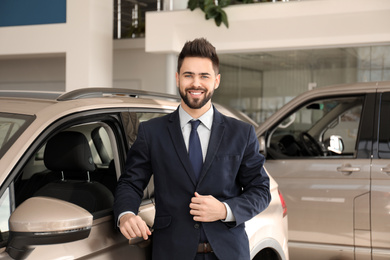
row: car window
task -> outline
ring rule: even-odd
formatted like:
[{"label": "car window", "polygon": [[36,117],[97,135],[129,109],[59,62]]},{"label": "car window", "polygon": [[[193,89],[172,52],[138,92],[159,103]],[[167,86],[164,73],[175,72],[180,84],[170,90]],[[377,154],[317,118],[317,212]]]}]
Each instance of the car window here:
[{"label": "car window", "polygon": [[[111,125],[103,121],[89,121],[69,126],[54,134],[51,134],[47,140],[41,144],[34,154],[30,157],[18,176],[15,180],[15,205],[16,207],[29,198],[33,196],[51,196],[73,202],[85,208],[93,213],[106,209],[111,211],[111,206],[109,202],[112,200],[120,173],[120,158],[118,141]],[[70,183],[74,186],[63,189],[71,189],[83,182],[88,183],[97,183],[98,187],[97,190],[104,190],[105,194],[100,201],[101,203],[109,198],[105,208],[92,209],[87,201],[82,199],[74,199],[72,195],[66,194],[61,186],[65,183]],[[167,114],[154,112],[149,113],[145,112],[121,112],[121,116],[125,134],[130,145],[134,142],[137,136],[139,123]],[[82,158],[84,153],[90,154],[90,158]],[[89,186],[87,185],[76,188],[79,189],[85,189]],[[147,193],[151,194],[154,192],[150,191]],[[85,149],[80,152],[79,149]],[[76,156],[79,151],[79,156]]]},{"label": "car window", "polygon": [[9,234],[9,231],[8,220],[10,216],[11,212],[9,191],[8,187],[6,190],[0,198],[0,247],[3,247],[6,242],[7,242]]},{"label": "car window", "polygon": [[384,159],[390,159],[390,122],[389,118],[390,110],[390,93],[384,93],[382,96],[380,114],[380,120],[379,141],[378,154],[379,158]]},{"label": "car window", "polygon": [[23,131],[34,119],[34,117],[25,115],[16,114],[0,113],[0,158],[12,144]]},{"label": "car window", "polygon": [[114,149],[115,137],[109,125],[100,121],[74,125],[52,135],[43,143],[35,154],[28,161],[24,167],[20,175],[15,182],[15,201],[17,206],[27,199],[34,196],[46,196],[66,200],[82,207],[94,214],[107,210],[111,211],[113,200],[113,193],[115,189],[117,177],[114,168]]},{"label": "car window", "polygon": [[122,112],[121,115],[122,121],[125,129],[126,137],[130,148],[134,142],[137,136],[138,132],[139,123],[150,120],[151,119],[159,117],[160,117],[167,114],[166,113],[156,112]]},{"label": "car window", "polygon": [[[9,228],[8,220],[13,210],[30,197],[37,196],[47,196],[62,199],[76,204],[91,212],[96,219],[111,213],[114,193],[122,164],[126,156],[126,151],[121,154],[120,150],[131,146],[137,136],[139,123],[167,114],[163,112],[137,112],[118,113],[123,123],[118,125],[118,121],[112,122],[113,116],[102,115],[102,120],[76,120],[83,122],[71,124],[66,121],[66,127],[54,127],[52,132],[41,135],[46,136],[40,144],[34,145],[34,150],[29,157],[22,160],[23,164],[19,169],[10,185],[0,197],[0,247],[4,246],[8,240]],[[63,161],[63,157],[73,154],[70,143],[74,143],[74,139],[84,140],[83,146],[91,156],[87,160],[92,167],[87,169],[81,169],[77,167],[85,168],[83,161],[79,160],[79,156],[71,156]],[[96,202],[92,203],[83,198],[89,197],[85,191],[93,183],[97,183],[98,188],[93,189],[104,192],[93,196]],[[144,203],[151,203],[154,193],[153,179],[144,192]],[[19,129],[23,129],[23,120],[10,120],[2,127],[15,135],[19,132],[8,130],[12,122],[18,125]],[[71,194],[66,191],[70,189],[78,189],[78,194]],[[129,146],[125,147],[121,142],[127,139]],[[82,164],[74,168],[66,166],[71,164]],[[101,207],[91,208],[93,204],[101,205]],[[62,187],[63,183],[71,184],[66,187]],[[119,125],[123,125],[123,131],[119,130]],[[119,137],[123,132],[125,136]],[[27,117],[24,122],[29,122]],[[72,163],[66,161],[70,159]],[[61,167],[65,167],[62,171]]]},{"label": "car window", "polygon": [[[166,113],[156,112],[122,112],[121,116],[125,131],[129,147],[130,148],[136,139],[137,137],[139,124],[148,120],[166,115]],[[153,181],[154,178],[152,174],[152,178],[144,191],[143,203],[150,203],[150,200],[154,198],[154,185]]]},{"label": "car window", "polygon": [[289,115],[270,132],[267,144],[267,153],[271,159],[306,157],[316,157],[323,158],[331,156],[336,157],[354,157],[356,153],[356,144],[363,103],[363,97],[350,97],[346,98],[317,100],[305,105]]}]

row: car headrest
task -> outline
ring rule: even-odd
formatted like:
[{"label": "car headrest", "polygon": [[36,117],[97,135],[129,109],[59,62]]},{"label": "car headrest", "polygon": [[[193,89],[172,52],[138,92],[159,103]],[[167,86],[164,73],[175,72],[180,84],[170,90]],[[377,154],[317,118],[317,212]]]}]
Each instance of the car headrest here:
[{"label": "car headrest", "polygon": [[90,147],[86,138],[82,133],[69,131],[64,131],[66,132],[61,132],[54,136],[47,142],[44,154],[44,161],[45,165],[49,170],[56,171],[95,171],[95,164],[94,164],[91,152]]}]

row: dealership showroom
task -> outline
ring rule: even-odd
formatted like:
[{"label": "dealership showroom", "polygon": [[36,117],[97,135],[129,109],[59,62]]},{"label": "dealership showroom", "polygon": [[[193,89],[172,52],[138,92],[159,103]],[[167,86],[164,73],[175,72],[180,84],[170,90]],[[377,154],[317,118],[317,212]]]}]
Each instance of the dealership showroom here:
[{"label": "dealership showroom", "polygon": [[[119,91],[118,100],[129,93],[160,93],[163,101],[150,102],[149,118],[140,106],[133,111],[141,121],[173,111],[178,103],[167,103],[179,96],[176,76],[178,56],[184,44],[197,38],[205,38],[215,47],[219,57],[220,83],[211,100],[237,117],[252,124],[259,142],[260,150],[266,158],[265,167],[275,189],[272,199],[277,200],[279,207],[273,211],[273,202],[263,216],[265,220],[246,223],[252,260],[390,260],[390,119],[384,118],[390,111],[390,62],[390,0],[76,0],[0,0],[0,229],[10,231],[10,237],[0,234],[0,259],[151,259],[144,241],[124,239],[114,227],[112,213],[94,215],[88,229],[91,233],[84,244],[71,240],[48,246],[40,241],[36,248],[26,253],[32,244],[19,248],[12,241],[28,229],[14,227],[12,219],[18,210],[18,197],[13,193],[27,177],[21,177],[34,153],[35,163],[44,161],[38,155],[54,132],[75,129],[85,134],[93,126],[104,126],[111,149],[106,163],[95,163],[97,168],[110,169],[108,162],[115,161],[117,180],[124,160],[114,139],[116,120],[121,123],[124,115],[115,101],[105,105],[105,115],[112,113],[112,122],[96,115],[96,121],[76,121],[75,116],[82,110],[84,120],[95,103],[87,100],[65,105],[76,95],[63,96],[67,92],[75,93],[79,90],[103,88]],[[31,106],[31,117],[41,122],[42,128],[26,136],[17,130],[10,130],[15,122],[4,115],[28,113],[22,101],[8,101],[25,95],[29,97],[60,96],[52,110],[46,102]],[[18,143],[16,135],[25,140],[14,154],[7,155]],[[109,235],[96,244],[93,239],[107,229]],[[53,121],[46,128],[42,115]],[[72,123],[58,123],[73,115]],[[154,186],[149,199],[154,205]],[[13,145],[5,141],[14,134]],[[38,108],[46,108],[48,112],[40,114]],[[129,246],[134,257],[121,257],[129,254]],[[273,216],[277,210],[280,223]],[[8,214],[2,218],[3,206]],[[262,226],[266,222],[274,228]],[[132,112],[128,103],[126,109]]]}]

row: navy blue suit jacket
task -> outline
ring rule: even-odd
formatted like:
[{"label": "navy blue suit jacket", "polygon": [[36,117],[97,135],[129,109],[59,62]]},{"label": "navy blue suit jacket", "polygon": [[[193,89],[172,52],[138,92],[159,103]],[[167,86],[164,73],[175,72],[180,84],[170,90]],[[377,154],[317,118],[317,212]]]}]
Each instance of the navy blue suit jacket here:
[{"label": "navy blue suit jacket", "polygon": [[[259,147],[253,126],[238,120],[224,116],[215,109],[208,150],[199,181],[197,183],[188,155],[180,126],[178,110],[168,115],[147,121],[140,124],[137,139],[128,154],[125,171],[118,182],[114,208],[115,218],[124,211],[138,212],[143,193],[152,174],[154,175],[156,212],[153,236],[153,259],[180,260],[194,260],[200,236],[199,225],[203,225],[204,232],[217,257],[224,260],[245,260],[250,258],[249,251],[249,244],[245,229],[245,222],[265,209],[270,202],[269,179],[263,168],[264,158],[259,152]],[[195,191],[202,195],[211,195],[229,205],[237,221],[226,223],[220,221],[205,223],[198,223],[194,221],[190,211],[189,205]]]}]

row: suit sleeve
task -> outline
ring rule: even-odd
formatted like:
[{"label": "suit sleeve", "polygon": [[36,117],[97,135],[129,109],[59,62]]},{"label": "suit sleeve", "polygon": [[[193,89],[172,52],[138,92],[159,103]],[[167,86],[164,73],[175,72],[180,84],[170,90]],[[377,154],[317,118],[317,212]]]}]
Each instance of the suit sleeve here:
[{"label": "suit sleeve", "polygon": [[270,203],[271,197],[269,186],[269,178],[263,166],[265,161],[264,156],[260,154],[258,141],[253,126],[249,126],[248,135],[246,146],[240,166],[238,176],[238,180],[243,190],[240,196],[229,199],[225,201],[230,207],[236,220],[236,225],[240,225],[266,209]]},{"label": "suit sleeve", "polygon": [[115,194],[114,211],[115,219],[117,219],[120,214],[127,211],[138,213],[142,199],[144,190],[146,187],[151,177],[152,171],[148,145],[145,132],[144,126],[141,122],[138,132],[138,136],[128,153],[124,171],[118,181]]}]

